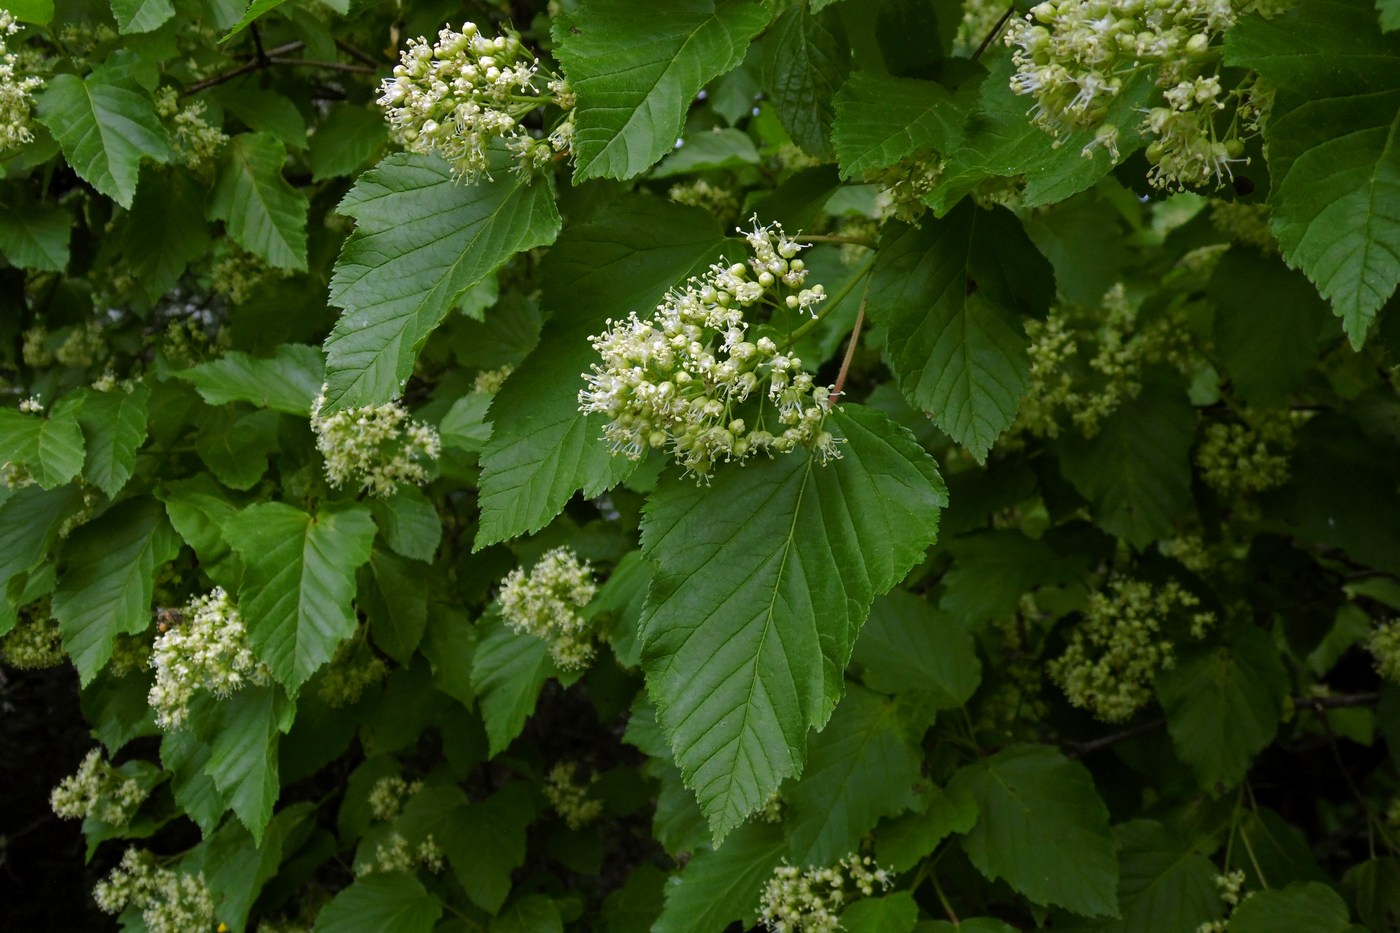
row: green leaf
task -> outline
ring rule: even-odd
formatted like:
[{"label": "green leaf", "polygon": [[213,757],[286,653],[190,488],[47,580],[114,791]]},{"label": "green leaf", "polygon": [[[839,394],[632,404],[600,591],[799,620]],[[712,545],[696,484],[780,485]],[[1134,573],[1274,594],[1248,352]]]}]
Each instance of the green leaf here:
[{"label": "green leaf", "polygon": [[831,414],[832,429],[845,438],[841,458],[820,465],[804,450],[717,473],[708,488],[673,475],[652,494],[642,528],[643,555],[659,564],[641,629],[648,686],[670,745],[717,838],[722,838],[762,804],[784,779],[801,772],[808,729],[823,726],[840,695],[850,651],[874,597],[896,585],[933,542],[946,494],[933,462],[908,434],[875,411],[850,404]]},{"label": "green leaf", "polygon": [[835,99],[835,121],[832,130],[832,140],[841,169],[841,177],[847,179],[889,167],[926,147],[945,148],[958,135],[963,114],[952,106],[952,94],[935,82],[858,73],[850,77]]},{"label": "green leaf", "polygon": [[1064,434],[1056,444],[1065,478],[1093,504],[1096,520],[1102,528],[1139,548],[1170,533],[1174,521],[1192,507],[1189,456],[1195,433],[1196,415],[1184,392],[1176,383],[1146,380],[1138,396],[1122,403],[1103,423],[1094,438],[1084,438],[1074,433]]},{"label": "green leaf", "polygon": [[238,21],[221,39],[219,43],[225,43],[262,16],[282,5],[287,0],[251,0],[243,16]]},{"label": "green leaf", "polygon": [[559,909],[553,900],[543,894],[530,894],[514,902],[491,921],[489,927],[490,933],[563,933],[564,925]]},{"label": "green leaf", "polygon": [[786,847],[778,826],[760,822],[740,827],[719,849],[706,849],[695,854],[681,872],[667,881],[663,911],[652,928],[653,933],[722,933],[735,920],[751,926],[763,887],[785,855]]},{"label": "green leaf", "polygon": [[477,624],[480,636],[472,664],[472,680],[489,741],[489,755],[493,757],[505,750],[520,733],[535,706],[544,683],[554,671],[546,642],[533,636],[513,631],[494,611]]},{"label": "green leaf", "polygon": [[1356,906],[1357,914],[1363,923],[1374,930],[1393,929],[1400,923],[1400,859],[1393,857],[1385,857],[1362,862],[1347,870],[1343,877],[1344,887],[1350,899]]},{"label": "green leaf", "polygon": [[1222,257],[1211,279],[1207,293],[1215,307],[1214,344],[1236,391],[1251,404],[1269,407],[1284,404],[1319,358],[1319,339],[1329,322],[1326,305],[1298,273],[1286,270],[1276,258],[1270,259],[1253,251],[1232,249]]},{"label": "green leaf", "polygon": [[604,210],[595,221],[567,229],[543,260],[544,305],[556,314],[542,340],[507,381],[491,404],[492,435],[482,454],[481,523],[474,545],[476,549],[537,530],[553,519],[577,490],[594,497],[627,476],[636,464],[612,455],[602,438],[603,422],[599,416],[579,413],[577,397],[583,373],[597,357],[587,338],[604,330],[608,318],[624,318],[629,311],[646,312],[672,287],[716,260],[724,238],[715,220],[705,212],[652,198],[638,197],[624,199]]},{"label": "green leaf", "polygon": [[201,568],[210,578],[230,592],[235,592],[241,573],[241,563],[222,534],[223,523],[238,512],[239,506],[225,489],[208,474],[199,474],[191,478],[167,482],[155,491],[156,497],[165,504],[168,517],[175,530],[194,551]]},{"label": "green leaf", "polygon": [[847,907],[841,914],[841,928],[852,933],[910,933],[918,923],[919,908],[909,891],[900,891],[884,896],[859,900]]},{"label": "green leaf", "polygon": [[314,933],[431,933],[444,908],[440,899],[429,891],[413,876],[402,872],[384,873],[376,872],[360,877],[338,894],[320,911],[313,929]]},{"label": "green leaf", "polygon": [[809,11],[802,5],[794,5],[782,14],[766,33],[763,45],[763,86],[779,120],[793,141],[807,154],[824,161],[832,159],[835,154],[830,139],[834,114],[833,98],[851,70],[850,51],[839,17]]},{"label": "green leaf", "polygon": [[174,16],[175,10],[170,0],[110,0],[112,13],[117,22],[120,33],[124,35],[150,32],[159,27]]},{"label": "green leaf", "polygon": [[271,135],[260,133],[245,133],[234,136],[224,148],[220,171],[208,207],[209,219],[224,221],[228,234],[241,246],[273,267],[295,271],[307,271],[306,235],[308,204],[305,194],[288,184],[281,174],[287,155],[283,143]]},{"label": "green leaf", "polygon": [[84,462],[84,439],[78,423],[74,405],[56,406],[50,417],[22,413],[13,409],[0,409],[0,462],[24,466],[42,488],[49,489],[65,484],[79,474]]},{"label": "green leaf", "polygon": [[176,555],[179,543],[157,502],[142,497],[121,502],[98,519],[72,533],[63,552],[67,570],[59,578],[52,605],[54,616],[59,620],[64,648],[79,671],[81,683],[86,686],[109,660],[117,634],[138,634],[150,626],[155,569]]},{"label": "green leaf", "polygon": [[329,660],[342,641],[354,633],[357,623],[351,603],[355,593],[355,570],[369,559],[375,528],[368,510],[357,506],[334,512],[323,511],[314,516],[285,504],[264,502],[250,506],[224,522],[224,535],[243,560],[246,572],[239,590],[239,607],[248,624],[251,646],[282,684],[294,693],[311,674]]},{"label": "green leaf", "polygon": [[490,913],[498,912],[511,890],[511,873],[524,862],[526,855],[526,832],[535,814],[525,783],[510,784],[484,801],[468,804],[453,812],[450,826],[446,828],[442,842],[444,851],[469,898],[480,908]]},{"label": "green leaf", "polygon": [[869,618],[854,646],[852,660],[864,668],[863,681],[870,688],[887,694],[915,694],[928,697],[932,710],[957,708],[971,697],[981,680],[981,667],[971,636],[955,616],[939,611],[925,600],[901,590],[895,590],[873,602]]},{"label": "green leaf", "polygon": [[245,401],[276,411],[307,417],[313,400],[319,394],[323,379],[324,362],[318,348],[299,344],[279,345],[271,358],[260,359],[238,351],[230,351],[221,358],[179,371],[175,375],[193,384],[207,404],[216,406],[235,401]]},{"label": "green leaf", "polygon": [[38,98],[38,118],[52,133],[74,171],[101,193],[110,197],[126,208],[131,208],[137,185],[140,159],[145,156],[163,164],[169,157],[168,139],[148,94],[127,76],[100,69],[84,80],[68,73],[51,78]]},{"label": "green leaf", "polygon": [[108,392],[86,391],[77,409],[77,417],[85,438],[87,451],[83,471],[85,478],[110,498],[114,498],[132,476],[136,460],[136,452],[147,437],[147,408],[151,390],[143,383],[137,383],[129,393],[120,388]]},{"label": "green leaf", "polygon": [[1244,18],[1227,36],[1226,62],[1257,70],[1276,92],[1264,130],[1271,181],[1271,226],[1287,263],[1302,270],[1334,308],[1353,346],[1359,349],[1376,314],[1400,284],[1400,214],[1393,209],[1400,197],[1400,37],[1383,35],[1377,27],[1373,0],[1304,0],[1268,21],[1257,15]]},{"label": "green leaf", "polygon": [[67,266],[69,258],[69,244],[73,223],[73,215],[56,204],[32,203],[0,212],[0,252],[12,266],[37,271],[62,272]]},{"label": "green leaf", "polygon": [[652,863],[642,862],[632,871],[624,885],[610,893],[601,906],[599,914],[600,928],[604,933],[649,933],[664,906],[664,887],[666,875]]},{"label": "green leaf", "polygon": [[485,417],[494,396],[480,392],[472,392],[456,400],[438,425],[439,435],[444,446],[470,453],[479,453],[490,438],[492,427]]},{"label": "green leaf", "polygon": [[1138,818],[1115,827],[1120,861],[1119,902],[1121,918],[1095,921],[1070,921],[1055,924],[1056,928],[1077,933],[1173,933],[1195,929],[1220,917],[1224,907],[1215,879],[1219,871],[1210,860],[1192,847],[1192,840],[1175,834],[1158,822]]},{"label": "green leaf", "polygon": [[1015,745],[960,770],[950,782],[949,793],[964,793],[975,799],[981,816],[963,841],[963,847],[973,864],[989,879],[1001,879],[1036,903],[1064,907],[1079,914],[1117,916],[1117,889],[1119,873],[1113,837],[1108,824],[1108,812],[1084,766],[1043,745]]},{"label": "green leaf", "polygon": [[920,777],[922,757],[905,733],[894,703],[853,685],[842,699],[825,728],[811,740],[805,774],[783,795],[789,809],[784,821],[789,828],[790,853],[797,864],[828,865],[859,849],[861,838],[874,827],[880,817],[895,815],[916,805],[915,785]]},{"label": "green leaf", "polygon": [[670,150],[682,133],[686,109],[699,91],[711,80],[740,64],[751,39],[767,25],[772,10],[766,0],[679,0],[649,9],[642,19],[628,0],[601,0],[583,7],[575,16],[558,19],[554,28],[555,54],[577,94],[574,183],[597,177],[627,179],[642,173]]},{"label": "green leaf", "polygon": [[426,495],[417,486],[405,485],[399,487],[392,496],[372,498],[369,503],[380,533],[393,551],[414,560],[432,562],[442,536],[442,524],[436,509]]},{"label": "green leaf", "polygon": [[278,772],[278,736],[290,730],[295,711],[279,687],[270,684],[247,686],[227,698],[206,697],[190,713],[190,727],[209,748],[209,757],[204,766],[205,773],[211,776],[224,800],[259,844],[280,791]]},{"label": "green leaf", "polygon": [[253,904],[266,883],[275,876],[282,861],[285,842],[310,813],[312,804],[302,803],[282,810],[272,820],[260,845],[238,823],[229,821],[203,845],[204,869],[210,889],[216,900],[216,916],[231,929],[244,929]]},{"label": "green leaf", "polygon": [[268,457],[279,450],[278,428],[281,416],[273,411],[256,411],[242,414],[232,408],[208,409],[201,423],[195,446],[200,459],[221,482],[233,489],[246,490],[256,485],[267,469]]},{"label": "green leaf", "polygon": [[50,491],[32,485],[16,490],[0,504],[0,583],[6,583],[17,574],[23,573],[42,561],[56,538],[60,527],[71,511],[81,503],[81,493],[74,487],[61,487]]},{"label": "green leaf", "polygon": [[1173,667],[1158,673],[1155,690],[1167,716],[1169,731],[1178,756],[1192,768],[1201,783],[1216,796],[1237,785],[1252,764],[1255,755],[1274,740],[1289,687],[1286,671],[1267,632],[1244,623],[1230,630],[1227,644],[1182,653]]},{"label": "green leaf", "polygon": [[748,165],[756,165],[760,160],[760,154],[749,135],[739,130],[715,128],[694,133],[684,137],[681,146],[662,160],[649,177],[660,179],[689,173],[724,169],[738,169]]},{"label": "green leaf", "polygon": [[163,767],[171,776],[171,788],[176,802],[188,817],[198,825],[204,835],[209,836],[215,832],[228,806],[213,779],[204,771],[212,751],[189,728],[163,734],[160,746],[160,756]]},{"label": "green leaf", "polygon": [[149,302],[154,303],[174,287],[190,262],[204,256],[210,245],[209,226],[203,214],[204,187],[186,173],[177,171],[155,171],[148,168],[143,175],[121,239],[121,245],[137,287]]},{"label": "green leaf", "polygon": [[7,0],[7,8],[19,21],[46,25],[52,20],[54,13],[54,0]]},{"label": "green leaf", "polygon": [[288,148],[298,150],[307,149],[307,128],[305,120],[295,104],[288,97],[273,90],[260,88],[246,83],[220,85],[214,92],[218,104],[253,131],[273,136]]},{"label": "green leaf", "polygon": [[423,344],[465,290],[479,282],[515,253],[552,242],[561,224],[549,181],[529,182],[503,164],[495,153],[495,179],[470,186],[457,181],[442,159],[402,153],[389,156],[359,178],[338,209],[358,222],[342,250],[330,285],[330,301],[345,310],[327,341],[326,412],[386,402],[399,396]]},{"label": "green leaf", "polygon": [[940,221],[926,221],[921,228],[895,224],[881,241],[868,299],[872,319],[889,326],[888,355],[903,392],[911,404],[930,413],[935,423],[982,462],[999,435],[1013,422],[1028,380],[1027,343],[1018,316],[1046,311],[1055,293],[1050,266],[1034,247],[1014,215],[1002,208],[984,212],[968,202]]},{"label": "green leaf", "polygon": [[923,812],[907,814],[882,826],[877,835],[876,852],[879,863],[900,872],[909,870],[926,856],[931,854],[942,840],[954,833],[967,833],[975,824],[978,817],[977,803],[962,789],[951,789],[952,793],[934,786],[925,786],[923,794],[927,799]]},{"label": "green leaf", "polygon": [[386,654],[402,665],[407,666],[425,631],[428,619],[428,605],[425,584],[429,568],[422,562],[405,558],[391,552],[375,548],[371,553],[368,567],[373,589],[366,591],[362,586],[360,596],[360,608],[367,614],[374,643]]},{"label": "green leaf", "polygon": [[382,112],[377,109],[349,104],[340,104],[332,109],[310,140],[309,157],[313,183],[337,176],[353,174],[383,147],[389,137]]},{"label": "green leaf", "polygon": [[1323,884],[1313,882],[1304,884],[1293,884],[1281,889],[1257,891],[1241,902],[1230,919],[1229,933],[1342,933],[1349,928],[1350,914],[1344,901],[1333,891]]},{"label": "green leaf", "polygon": [[1379,14],[1379,21],[1383,32],[1389,32],[1400,30],[1400,0],[1376,0],[1375,7]]}]

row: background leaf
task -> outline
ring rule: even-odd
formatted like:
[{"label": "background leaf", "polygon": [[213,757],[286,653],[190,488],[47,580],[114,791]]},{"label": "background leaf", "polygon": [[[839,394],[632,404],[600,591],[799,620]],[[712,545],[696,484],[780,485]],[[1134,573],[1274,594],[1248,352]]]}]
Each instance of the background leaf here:
[{"label": "background leaf", "polygon": [[208,208],[208,218],[224,221],[228,233],[239,245],[271,266],[296,271],[307,271],[306,235],[308,203],[305,195],[287,183],[281,174],[287,154],[281,141],[265,133],[246,133],[234,136],[224,148],[220,171]]}]

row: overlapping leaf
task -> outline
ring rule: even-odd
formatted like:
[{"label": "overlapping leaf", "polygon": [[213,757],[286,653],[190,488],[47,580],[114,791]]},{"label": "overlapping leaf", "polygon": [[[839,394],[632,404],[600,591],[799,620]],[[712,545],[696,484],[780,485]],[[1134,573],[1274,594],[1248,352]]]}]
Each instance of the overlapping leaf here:
[{"label": "overlapping leaf", "polygon": [[338,646],[356,630],[356,618],[351,602],[355,592],[355,570],[369,559],[375,527],[367,509],[360,507],[311,515],[286,504],[266,502],[252,505],[224,522],[224,535],[243,560],[245,569],[237,603],[247,623],[253,649],[289,691],[295,692],[314,671],[330,660]]},{"label": "overlapping leaf", "polygon": [[638,17],[636,7],[625,0],[601,0],[583,7],[576,16],[557,18],[553,32],[558,46],[555,52],[577,95],[574,181],[598,177],[626,179],[642,173],[670,150],[681,135],[687,106],[709,81],[740,63],[751,39],[767,24],[772,12],[767,0],[677,0],[652,7],[645,17]]},{"label": "overlapping leaf", "polygon": [[1265,131],[1271,180],[1272,227],[1285,259],[1308,276],[1341,318],[1353,346],[1360,347],[1375,316],[1400,283],[1400,37],[1384,34],[1377,28],[1373,0],[1307,0],[1268,20],[1254,14],[1229,33],[1225,55],[1229,63],[1255,69],[1276,89]]},{"label": "overlapping leaf", "polygon": [[1000,434],[1013,422],[1026,384],[1028,369],[1026,341],[1018,316],[1044,313],[1053,297],[1053,278],[1049,265],[1030,242],[1016,217],[1003,209],[984,211],[967,202],[940,221],[927,220],[920,228],[897,225],[882,239],[868,301],[871,318],[889,327],[889,359],[909,403],[930,413],[937,425],[982,461]]},{"label": "overlapping leaf", "polygon": [[767,32],[764,45],[763,82],[783,126],[798,146],[816,158],[826,160],[832,157],[831,129],[834,115],[833,98],[850,71],[850,49],[839,18],[810,11],[802,5],[794,5],[784,12]]},{"label": "overlapping leaf", "polygon": [[281,173],[286,156],[284,144],[273,136],[263,133],[247,133],[235,136],[224,148],[220,172],[208,207],[210,218],[224,221],[228,233],[238,244],[273,267],[295,271],[307,271],[306,239],[308,201],[303,193],[286,182]]},{"label": "overlapping leaf", "polygon": [[0,409],[0,462],[24,468],[42,488],[50,489],[71,481],[82,468],[85,456],[84,438],[77,420],[76,407],[72,404],[55,408],[50,417],[22,413],[13,409]]},{"label": "overlapping leaf", "polygon": [[179,371],[178,376],[194,385],[209,405],[221,405],[235,401],[245,401],[274,410],[305,417],[322,385],[324,363],[320,351],[314,347],[298,344],[284,344],[269,358],[257,358],[234,350],[218,359]]},{"label": "overlapping leaf", "polygon": [[787,778],[802,771],[808,730],[824,725],[842,690],[842,673],[873,598],[896,584],[935,539],[938,513],[947,500],[934,463],[909,435],[872,410],[850,405],[830,417],[844,439],[841,458],[822,465],[804,451],[717,472],[710,487],[674,476],[652,495],[643,526],[643,554],[659,564],[641,629],[648,686],[675,757],[719,839],[735,827]]},{"label": "overlapping leaf", "polygon": [[494,179],[470,186],[457,181],[441,158],[402,153],[389,156],[358,180],[338,209],[357,220],[357,228],[343,248],[331,282],[330,300],[345,311],[327,340],[326,412],[385,402],[399,396],[421,348],[460,295],[517,252],[552,242],[560,223],[548,180],[531,181],[513,172],[497,152]]}]

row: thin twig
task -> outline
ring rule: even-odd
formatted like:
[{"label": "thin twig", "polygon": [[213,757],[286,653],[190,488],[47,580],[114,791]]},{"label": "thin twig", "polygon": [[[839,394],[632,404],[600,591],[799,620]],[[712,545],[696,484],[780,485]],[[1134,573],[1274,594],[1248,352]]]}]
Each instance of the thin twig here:
[{"label": "thin twig", "polygon": [[970,59],[976,62],[994,40],[1015,12],[1015,6],[1013,3],[1006,11],[997,22],[993,28],[983,40]]},{"label": "thin twig", "polygon": [[1380,692],[1369,692],[1356,694],[1316,697],[1297,697],[1292,700],[1295,707],[1307,707],[1317,710],[1374,705],[1379,702],[1381,696]]},{"label": "thin twig", "polygon": [[371,67],[383,67],[385,63],[378,60],[368,53],[349,43],[341,39],[334,39],[335,43],[338,48],[367,65]]},{"label": "thin twig", "polygon": [[362,74],[377,74],[377,69],[359,65],[329,61],[282,57],[270,57],[270,64],[297,67],[306,67]]},{"label": "thin twig", "polygon": [[819,243],[851,244],[871,249],[876,249],[876,243],[866,238],[842,235],[825,235],[801,234],[799,238],[804,241]]},{"label": "thin twig", "polygon": [[1369,854],[1371,859],[1376,859],[1375,843],[1370,808],[1364,796],[1356,785],[1350,772],[1341,756],[1337,740],[1324,707],[1316,707],[1317,716],[1327,740],[1335,763],[1343,777],[1345,784],[1357,802],[1366,818],[1366,829]]},{"label": "thin twig", "polygon": [[[194,83],[185,89],[184,94],[187,96],[226,82],[246,74],[268,67],[268,62],[260,60],[255,58],[237,67]],[[294,41],[272,50],[269,55],[279,56],[304,48],[305,43],[301,41]]]},{"label": "thin twig", "polygon": [[1080,757],[1123,741],[1155,730],[1165,725],[1167,721],[1164,717],[1142,723],[1119,732],[1110,734],[1091,741],[1078,743],[1069,743],[1068,747],[1073,757]]},{"label": "thin twig", "polygon": [[843,391],[851,363],[858,344],[865,313],[869,291],[873,276],[867,276],[866,281],[856,319],[854,323],[846,352],[832,391],[828,399],[828,408],[835,405]]}]

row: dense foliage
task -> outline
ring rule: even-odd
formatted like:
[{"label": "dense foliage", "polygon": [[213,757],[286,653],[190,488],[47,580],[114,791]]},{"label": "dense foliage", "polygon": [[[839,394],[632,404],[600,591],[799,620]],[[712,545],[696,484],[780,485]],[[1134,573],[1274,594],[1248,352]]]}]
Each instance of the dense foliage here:
[{"label": "dense foliage", "polygon": [[[130,931],[529,931],[914,930],[1322,933],[1400,928],[1400,313],[1400,10],[1395,0],[1054,0],[1026,10],[990,0],[421,0],[0,0],[0,258],[5,406],[0,411],[0,671],[10,768],[47,777],[48,811],[16,814],[10,870],[83,877],[37,847],[81,827],[96,888],[80,893]],[[33,929],[81,907],[35,898],[18,914]]]}]

